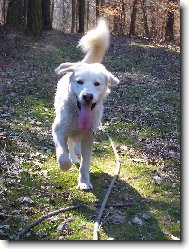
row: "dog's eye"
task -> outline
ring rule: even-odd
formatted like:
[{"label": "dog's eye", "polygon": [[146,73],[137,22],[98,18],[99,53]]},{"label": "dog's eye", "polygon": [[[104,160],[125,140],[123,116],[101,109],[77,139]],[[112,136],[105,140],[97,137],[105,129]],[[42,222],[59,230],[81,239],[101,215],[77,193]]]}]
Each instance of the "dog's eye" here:
[{"label": "dog's eye", "polygon": [[96,86],[99,86],[101,84],[98,82],[94,82],[95,87]]},{"label": "dog's eye", "polygon": [[81,80],[77,80],[77,83],[81,85],[85,83]]}]

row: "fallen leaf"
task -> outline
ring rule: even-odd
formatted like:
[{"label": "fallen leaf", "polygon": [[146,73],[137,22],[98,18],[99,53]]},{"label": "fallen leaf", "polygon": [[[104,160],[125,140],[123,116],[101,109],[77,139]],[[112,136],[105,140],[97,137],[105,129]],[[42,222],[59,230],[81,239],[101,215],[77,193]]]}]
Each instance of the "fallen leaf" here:
[{"label": "fallen leaf", "polygon": [[0,229],[8,229],[10,226],[11,225],[0,224]]},{"label": "fallen leaf", "polygon": [[117,224],[126,222],[125,221],[125,216],[118,214],[114,214],[111,218],[112,223]]},{"label": "fallen leaf", "polygon": [[27,197],[21,197],[17,199],[18,202],[25,203],[33,203],[33,200],[31,198]]},{"label": "fallen leaf", "polygon": [[67,226],[67,222],[63,221],[57,228],[57,231],[62,231],[66,229],[68,225]]},{"label": "fallen leaf", "polygon": [[155,177],[154,175],[154,179],[157,184],[161,184],[163,179],[160,177],[156,175]]},{"label": "fallen leaf", "polygon": [[151,218],[151,214],[150,216],[147,212],[144,212],[142,218],[146,220],[149,220]]},{"label": "fallen leaf", "polygon": [[140,158],[133,158],[132,161],[139,163],[139,162],[144,163],[146,161],[144,159]]},{"label": "fallen leaf", "polygon": [[131,219],[133,220],[131,220],[133,224],[143,225],[143,221],[139,218],[136,216],[133,218]]}]

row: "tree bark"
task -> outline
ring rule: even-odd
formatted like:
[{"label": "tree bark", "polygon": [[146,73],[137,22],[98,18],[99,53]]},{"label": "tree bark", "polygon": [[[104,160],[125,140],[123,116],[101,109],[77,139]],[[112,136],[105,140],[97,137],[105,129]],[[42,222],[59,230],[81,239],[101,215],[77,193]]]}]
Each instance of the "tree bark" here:
[{"label": "tree bark", "polygon": [[54,0],[51,0],[51,10],[50,14],[51,20],[51,26],[53,21],[54,7]]},{"label": "tree bark", "polygon": [[89,1],[87,1],[86,4],[87,5],[86,8],[86,16],[87,28],[87,32],[89,28],[89,21],[90,23],[89,16],[89,11],[90,13],[89,8]]},{"label": "tree bark", "polygon": [[3,3],[3,24],[5,27],[6,21],[6,0],[4,0]]},{"label": "tree bark", "polygon": [[165,41],[174,41],[174,12],[172,12],[168,11],[167,16],[166,24],[165,33]]},{"label": "tree bark", "polygon": [[145,4],[144,0],[139,1],[141,2],[141,5],[143,13],[143,18],[144,26],[145,36],[148,37],[149,37],[149,30],[148,26],[147,17],[146,11]]},{"label": "tree bark", "polygon": [[85,22],[85,0],[78,0],[78,12],[79,26],[78,33],[84,33],[85,29],[84,28],[85,24],[84,26]]},{"label": "tree bark", "polygon": [[97,21],[100,15],[99,6],[100,8],[100,0],[96,0],[96,19]]},{"label": "tree bark", "polygon": [[72,0],[72,20],[71,29],[71,33],[74,33],[75,32],[76,20],[76,0]]},{"label": "tree bark", "polygon": [[37,36],[42,34],[42,1],[40,0],[29,0],[28,3],[28,13],[27,17],[28,23],[27,22],[28,31]]},{"label": "tree bark", "polygon": [[137,6],[138,0],[134,0],[133,3],[132,11],[131,16],[130,30],[129,33],[130,36],[134,36],[136,35],[135,31],[136,21],[137,10]]},{"label": "tree bark", "polygon": [[28,6],[28,0],[24,0],[24,24],[26,30],[27,28],[27,20]]},{"label": "tree bark", "polygon": [[14,27],[19,27],[24,25],[24,4],[23,0],[10,0],[9,4],[8,5],[7,20],[6,24],[9,26]]},{"label": "tree bark", "polygon": [[42,13],[43,25],[43,29],[49,30],[52,29],[51,14],[51,1],[49,0],[42,0]]}]

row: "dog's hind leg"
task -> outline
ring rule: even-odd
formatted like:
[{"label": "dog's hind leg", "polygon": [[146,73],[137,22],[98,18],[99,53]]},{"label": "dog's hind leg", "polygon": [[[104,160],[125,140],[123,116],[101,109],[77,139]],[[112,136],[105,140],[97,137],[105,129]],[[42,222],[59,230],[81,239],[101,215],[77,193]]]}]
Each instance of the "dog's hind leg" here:
[{"label": "dog's hind leg", "polygon": [[83,137],[82,141],[81,142],[81,164],[79,170],[78,184],[77,189],[87,190],[92,189],[92,186],[90,182],[89,171],[90,160],[91,156],[93,141],[93,137],[92,133],[88,133],[87,136]]},{"label": "dog's hind leg", "polygon": [[81,143],[80,142],[76,142],[75,144],[74,151],[75,149],[75,153],[78,157],[81,153]]}]

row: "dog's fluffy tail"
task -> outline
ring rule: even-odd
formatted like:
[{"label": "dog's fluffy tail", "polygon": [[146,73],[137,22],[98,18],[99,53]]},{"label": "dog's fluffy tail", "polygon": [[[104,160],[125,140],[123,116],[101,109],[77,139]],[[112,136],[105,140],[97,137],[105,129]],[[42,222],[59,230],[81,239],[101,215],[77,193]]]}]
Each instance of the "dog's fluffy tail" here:
[{"label": "dog's fluffy tail", "polygon": [[100,18],[98,21],[97,27],[94,29],[90,31],[84,36],[83,36],[79,42],[78,47],[80,47],[84,53],[87,53],[82,61],[82,62],[91,63],[99,63],[101,62],[106,51],[109,46],[110,35],[109,30],[107,23],[104,19]]}]

